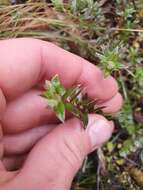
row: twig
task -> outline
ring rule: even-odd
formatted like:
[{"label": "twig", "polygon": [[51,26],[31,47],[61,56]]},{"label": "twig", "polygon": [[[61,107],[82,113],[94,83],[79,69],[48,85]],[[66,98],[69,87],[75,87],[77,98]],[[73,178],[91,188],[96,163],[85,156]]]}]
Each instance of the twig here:
[{"label": "twig", "polygon": [[97,170],[97,184],[96,189],[99,190],[100,190],[100,173],[101,165],[99,160]]},{"label": "twig", "polygon": [[87,155],[83,163],[82,169],[82,173],[85,173],[87,164],[88,158],[88,157]]},{"label": "twig", "polygon": [[114,31],[123,31],[136,32],[141,32],[142,34],[143,30],[143,29],[137,29],[123,28],[112,28],[109,30]]},{"label": "twig", "polygon": [[124,159],[129,162],[131,162],[129,163],[135,166],[137,166],[139,165],[132,160],[126,157]]},{"label": "twig", "polygon": [[124,96],[125,99],[128,100],[129,100],[126,89],[124,81],[122,76],[120,74],[120,80],[123,92]]}]

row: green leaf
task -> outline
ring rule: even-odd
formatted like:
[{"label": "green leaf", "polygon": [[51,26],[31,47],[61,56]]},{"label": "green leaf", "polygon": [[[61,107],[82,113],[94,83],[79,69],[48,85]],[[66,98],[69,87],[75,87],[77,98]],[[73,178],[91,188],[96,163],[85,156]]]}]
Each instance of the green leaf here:
[{"label": "green leaf", "polygon": [[61,85],[60,80],[58,75],[56,75],[52,78],[51,82],[52,86],[53,86],[56,93],[62,96],[64,95],[66,91],[65,92],[65,88]]},{"label": "green leaf", "polygon": [[47,90],[51,88],[51,86],[52,86],[50,81],[49,80],[45,80],[45,83],[44,88]]},{"label": "green leaf", "polygon": [[48,102],[48,106],[49,106],[53,108],[57,106],[58,105],[58,101],[53,99],[48,99],[47,102]]},{"label": "green leaf", "polygon": [[62,98],[64,99],[62,100],[66,100],[69,96],[70,98],[73,93],[75,89],[75,87],[73,87],[71,88],[66,90],[66,91]]},{"label": "green leaf", "polygon": [[62,101],[58,103],[58,104],[54,109],[55,112],[58,118],[63,122],[65,121],[65,106],[63,102]]},{"label": "green leaf", "polygon": [[65,108],[75,116],[79,118],[80,118],[81,112],[77,109],[79,108],[76,108],[73,104],[69,103],[66,103],[65,106]]},{"label": "green leaf", "polygon": [[42,95],[44,97],[48,99],[52,99],[53,97],[53,93],[51,93],[50,89],[49,91],[45,91]]},{"label": "green leaf", "polygon": [[115,147],[115,146],[111,141],[107,143],[107,148],[109,152],[112,152]]},{"label": "green leaf", "polygon": [[83,122],[84,128],[87,126],[88,122],[88,115],[85,111],[83,114],[80,110],[70,103],[66,103],[65,105],[66,109],[72,113],[74,114],[72,115],[75,115],[77,117]]},{"label": "green leaf", "polygon": [[55,88],[50,81],[46,80],[45,83],[44,87],[46,91],[45,91],[43,95],[47,98],[53,98],[56,93]]},{"label": "green leaf", "polygon": [[74,88],[72,94],[71,95],[71,99],[74,100],[81,100],[82,95],[81,94],[81,93],[83,89],[82,90],[81,86],[78,86]]},{"label": "green leaf", "polygon": [[52,85],[55,86],[59,86],[60,84],[60,80],[58,75],[56,74],[51,80]]},{"label": "green leaf", "polygon": [[80,119],[82,120],[84,127],[85,129],[88,124],[88,115],[89,114],[85,113],[80,112],[82,113],[80,117],[82,117]]}]

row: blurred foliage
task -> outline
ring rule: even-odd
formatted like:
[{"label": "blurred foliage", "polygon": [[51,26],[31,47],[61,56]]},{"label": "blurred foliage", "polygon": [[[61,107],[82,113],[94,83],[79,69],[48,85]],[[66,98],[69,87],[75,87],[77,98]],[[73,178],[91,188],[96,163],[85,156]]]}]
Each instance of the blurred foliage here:
[{"label": "blurred foliage", "polygon": [[18,37],[32,37],[50,41],[62,47],[67,50],[77,54],[103,69],[106,77],[110,74],[118,80],[121,93],[123,94],[124,100],[124,104],[120,113],[116,115],[114,119],[116,126],[114,134],[112,138],[101,150],[90,155],[87,163],[85,172],[80,171],[73,184],[76,189],[80,187],[88,189],[107,190],[141,190],[142,188],[143,152],[143,0],[70,0],[56,0],[48,1],[36,0],[34,1],[30,0],[22,4],[20,0],[17,4],[6,6],[4,1],[0,1],[0,39],[4,39]]}]

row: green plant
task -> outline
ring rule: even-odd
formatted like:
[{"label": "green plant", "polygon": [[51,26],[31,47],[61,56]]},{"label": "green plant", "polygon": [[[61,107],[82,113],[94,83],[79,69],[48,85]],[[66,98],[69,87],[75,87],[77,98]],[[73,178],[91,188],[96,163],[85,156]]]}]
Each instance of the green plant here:
[{"label": "green plant", "polygon": [[122,45],[121,47],[117,46],[116,47],[112,47],[106,46],[108,47],[103,46],[102,49],[102,54],[98,53],[97,54],[98,58],[99,57],[102,67],[103,71],[104,69],[105,75],[109,75],[110,74],[114,71],[118,71],[126,67],[122,64],[121,52],[120,52],[122,48]]},{"label": "green plant", "polygon": [[52,108],[56,114],[56,115],[63,123],[65,120],[65,112],[66,110],[70,112],[75,116],[80,119],[83,123],[83,126],[86,127],[88,123],[88,113],[98,112],[101,111],[101,107],[97,107],[96,105],[96,101],[93,101],[88,98],[87,94],[85,94],[81,93],[85,90],[80,86],[82,85],[76,85],[78,86],[69,89],[65,89],[60,82],[59,76],[57,75],[55,75],[51,80],[51,81],[46,80],[45,85],[45,90],[42,95],[43,97],[47,99],[47,102],[48,106]]},{"label": "green plant", "polygon": [[133,136],[129,138],[125,141],[124,142],[121,149],[120,148],[119,155],[122,157],[126,157],[132,153],[136,153],[135,152],[143,147],[143,132],[141,131],[139,132],[138,130],[138,133],[133,135]]}]

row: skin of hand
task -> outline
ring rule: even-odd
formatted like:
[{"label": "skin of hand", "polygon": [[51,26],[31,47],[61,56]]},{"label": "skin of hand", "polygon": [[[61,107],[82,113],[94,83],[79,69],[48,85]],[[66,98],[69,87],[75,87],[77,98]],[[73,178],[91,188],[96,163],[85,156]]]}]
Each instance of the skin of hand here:
[{"label": "skin of hand", "polygon": [[110,76],[105,78],[101,70],[89,62],[50,43],[35,39],[25,38],[18,39],[2,40],[0,42],[0,131],[0,190],[69,190],[74,177],[81,166],[83,161],[87,154],[99,147],[109,139],[113,130],[113,123],[106,120],[103,116],[94,114],[89,114],[89,122],[86,130],[83,129],[79,120],[73,117],[67,118],[66,122],[62,124],[59,123],[51,109],[47,109],[47,101],[40,96],[43,84],[46,79],[50,80],[55,74],[59,74],[62,84],[66,87],[71,87],[72,85],[81,84],[86,87],[89,97],[100,100],[101,105],[105,105],[104,112],[111,113],[117,112],[120,108],[122,104],[122,98],[118,91],[118,87],[116,81]]}]

